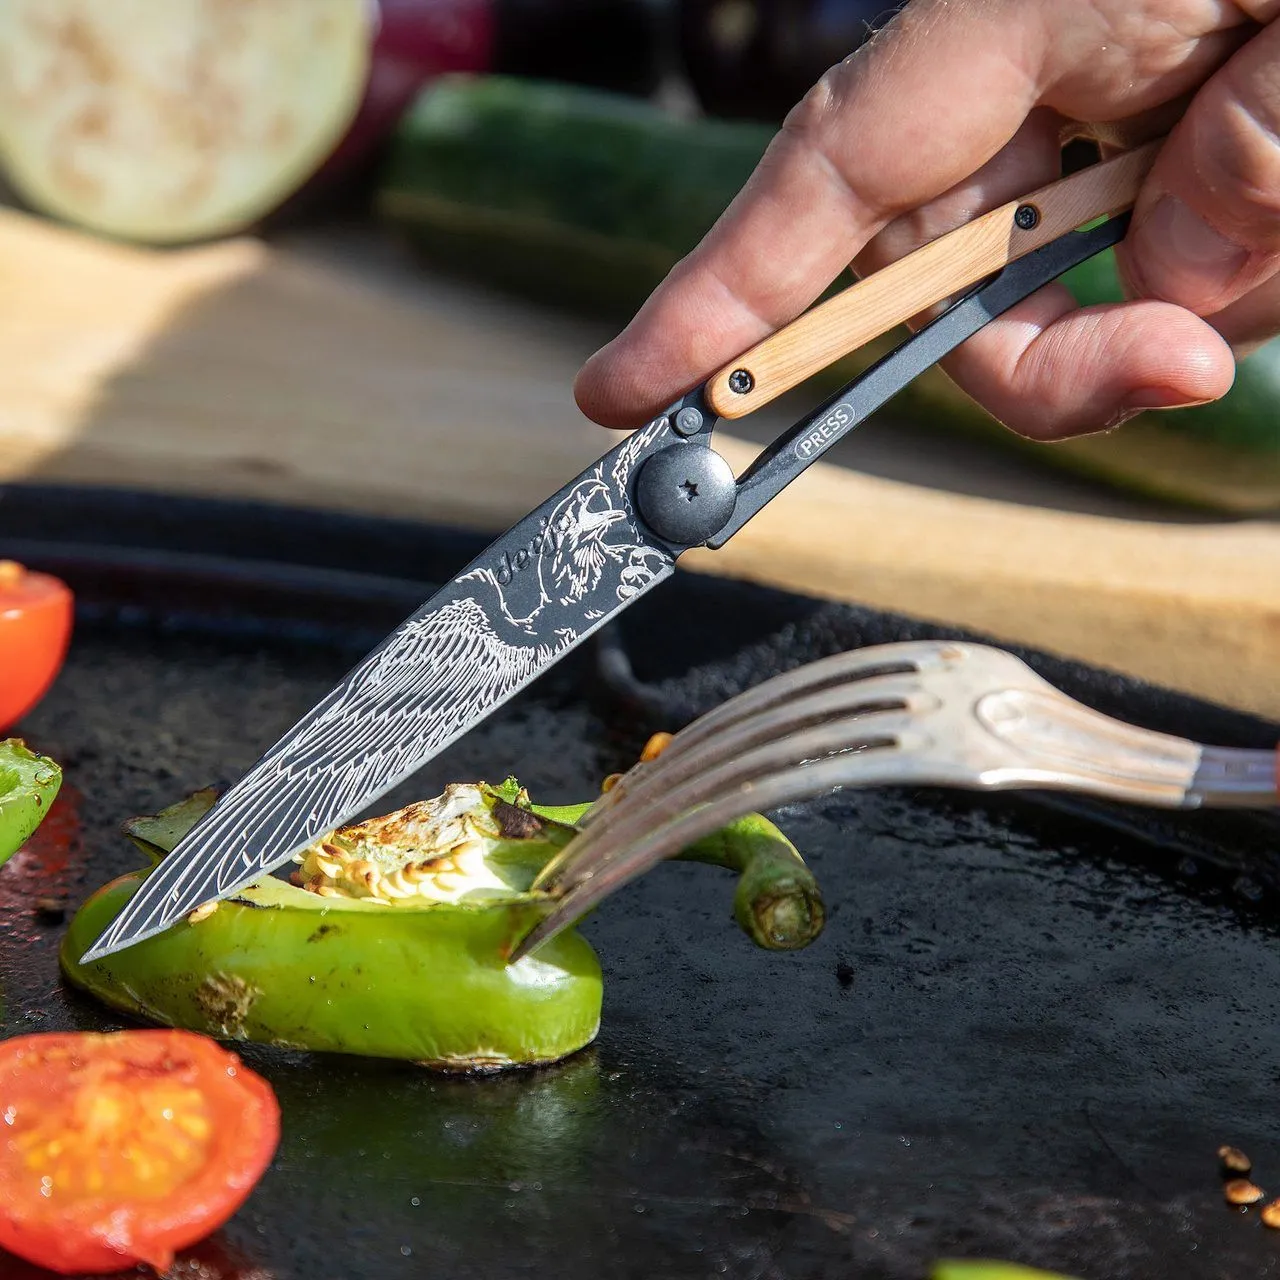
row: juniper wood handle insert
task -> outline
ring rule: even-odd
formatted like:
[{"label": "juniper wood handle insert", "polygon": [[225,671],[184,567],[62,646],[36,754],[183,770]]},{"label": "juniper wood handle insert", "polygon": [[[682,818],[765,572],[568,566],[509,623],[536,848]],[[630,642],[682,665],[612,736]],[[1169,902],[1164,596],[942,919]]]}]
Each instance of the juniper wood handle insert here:
[{"label": "juniper wood handle insert", "polygon": [[1131,207],[1162,143],[1162,138],[1099,162],[1017,200],[1011,201],[944,235],[818,305],[726,365],[707,382],[707,400],[714,412],[724,419],[740,418],[762,407],[838,359],[1053,240],[1098,218],[1113,216]]}]

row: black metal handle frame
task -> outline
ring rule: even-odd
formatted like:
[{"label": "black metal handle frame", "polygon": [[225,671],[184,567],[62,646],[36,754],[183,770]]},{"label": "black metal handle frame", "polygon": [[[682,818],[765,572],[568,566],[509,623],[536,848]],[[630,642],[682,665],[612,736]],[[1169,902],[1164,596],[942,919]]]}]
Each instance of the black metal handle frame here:
[{"label": "black metal handle frame", "polygon": [[678,554],[697,545],[719,550],[794,479],[915,379],[1003,313],[1076,266],[1124,239],[1132,215],[1127,212],[1091,227],[1072,231],[1008,266],[964,295],[943,313],[805,416],[768,446],[741,477],[735,479],[728,463],[709,446],[719,420],[707,407],[704,385],[687,394],[662,415],[681,439],[656,452],[637,473],[633,500],[638,514]]}]

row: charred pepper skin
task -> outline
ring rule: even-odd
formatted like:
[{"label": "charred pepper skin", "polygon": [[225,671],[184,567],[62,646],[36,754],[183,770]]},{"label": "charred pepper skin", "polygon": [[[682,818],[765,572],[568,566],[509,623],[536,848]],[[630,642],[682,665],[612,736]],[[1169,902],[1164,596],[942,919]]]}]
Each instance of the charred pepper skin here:
[{"label": "charred pepper skin", "polygon": [[[545,897],[523,891],[541,868],[574,834],[572,825],[590,806],[534,807],[511,780],[501,788],[483,788],[502,835],[486,855],[513,886],[501,896],[472,902],[374,901],[359,897],[323,896],[271,876],[144,942],[84,966],[78,959],[139,887],[148,870],[127,874],[98,891],[79,909],[62,943],[60,961],[67,979],[121,1013],[230,1040],[249,1040],[298,1049],[410,1060],[438,1070],[464,1072],[546,1064],[589,1045],[599,1028],[603,983],[599,961],[584,937],[570,929],[512,966],[505,957],[548,909]],[[822,929],[823,911],[816,883],[795,849],[772,823],[753,814],[683,852],[681,857],[731,868],[740,874],[734,914],[755,942],[773,949],[803,947]],[[211,790],[124,828],[156,864],[216,799]]]},{"label": "charred pepper skin", "polygon": [[61,769],[53,760],[32,752],[19,738],[0,739],[0,865],[8,860],[29,838],[47,815],[60,789],[62,778]]}]

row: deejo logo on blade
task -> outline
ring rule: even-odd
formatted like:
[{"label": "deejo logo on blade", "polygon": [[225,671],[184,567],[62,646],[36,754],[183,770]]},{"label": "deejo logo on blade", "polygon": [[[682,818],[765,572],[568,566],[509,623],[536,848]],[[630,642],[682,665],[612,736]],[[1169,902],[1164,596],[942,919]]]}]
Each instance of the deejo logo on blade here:
[{"label": "deejo logo on blade", "polygon": [[524,569],[546,549],[557,551],[571,531],[573,521],[569,515],[561,515],[554,527],[547,516],[542,518],[538,532],[527,545],[518,549],[514,558],[504,549],[495,574],[496,581],[503,586],[510,584],[514,577]]},{"label": "deejo logo on blade", "polygon": [[855,424],[854,413],[848,405],[840,403],[822,421],[816,424],[802,437],[795,443],[794,452],[801,461],[808,461],[821,451],[828,444]]}]

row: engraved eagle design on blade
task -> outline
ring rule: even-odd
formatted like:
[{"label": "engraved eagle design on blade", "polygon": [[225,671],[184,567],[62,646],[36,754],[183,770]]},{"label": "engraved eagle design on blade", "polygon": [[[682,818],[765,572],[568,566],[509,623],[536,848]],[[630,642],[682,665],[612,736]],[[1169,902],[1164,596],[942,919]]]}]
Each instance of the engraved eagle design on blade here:
[{"label": "engraved eagle design on blade", "polygon": [[661,418],[632,436],[492,547],[366,657],[262,757],[159,865],[85,957],[90,958],[160,931],[202,903],[234,892],[341,824],[401,781],[523,687],[627,602],[670,574],[675,558],[640,534],[627,491],[637,461],[670,430]]}]

